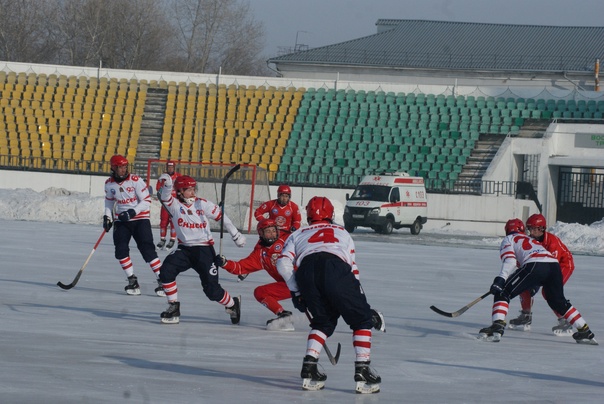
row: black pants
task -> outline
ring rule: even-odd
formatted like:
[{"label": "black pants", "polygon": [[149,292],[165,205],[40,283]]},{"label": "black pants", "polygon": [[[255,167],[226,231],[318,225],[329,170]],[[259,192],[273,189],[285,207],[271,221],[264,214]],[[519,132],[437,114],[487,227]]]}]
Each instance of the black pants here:
[{"label": "black pants", "polygon": [[158,257],[154,244],[151,226],[149,218],[135,221],[122,222],[116,219],[114,226],[113,238],[115,247],[115,258],[120,260],[129,256],[130,252],[129,245],[131,238],[134,238],[138,249],[146,262],[151,262]]},{"label": "black pants", "polygon": [[306,303],[311,317],[311,327],[325,333],[328,337],[332,335],[337,325],[340,315],[353,331],[361,329],[372,329],[371,310],[360,283],[355,277],[349,265],[333,254],[325,253],[315,253],[304,258],[295,275],[300,292]]},{"label": "black pants", "polygon": [[510,276],[506,282],[503,292],[495,295],[495,301],[509,301],[521,293],[526,290],[537,289],[542,286],[544,291],[546,300],[550,308],[561,315],[565,314],[572,305],[564,296],[562,276],[559,263],[555,262],[538,262],[536,263],[529,263],[520,268]]},{"label": "black pants", "polygon": [[177,276],[191,268],[198,273],[204,293],[211,301],[220,301],[224,296],[225,291],[219,283],[219,277],[217,268],[214,263],[215,251],[213,246],[202,246],[188,247],[179,245],[177,249],[166,257],[162,265],[160,276],[161,283],[169,283],[175,281]]}]

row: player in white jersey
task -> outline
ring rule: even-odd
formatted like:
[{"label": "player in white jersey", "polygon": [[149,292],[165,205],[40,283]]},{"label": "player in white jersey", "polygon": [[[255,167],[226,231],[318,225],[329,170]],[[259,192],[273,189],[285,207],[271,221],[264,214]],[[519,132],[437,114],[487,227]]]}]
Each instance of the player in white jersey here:
[{"label": "player in white jersey", "polygon": [[[237,229],[226,215],[222,216],[221,208],[212,202],[195,196],[196,181],[190,176],[178,176],[173,185],[171,177],[167,174],[162,174],[159,181],[164,181],[163,185],[159,191],[159,198],[163,205],[170,214],[172,223],[177,233],[178,245],[177,249],[167,256],[164,262],[160,276],[161,281],[168,300],[169,308],[160,315],[162,323],[171,324],[179,324],[180,308],[176,278],[179,274],[192,268],[199,274],[204,293],[212,301],[216,301],[225,307],[233,324],[238,324],[240,320],[240,297],[233,297],[220,285],[218,271],[215,264],[216,254],[213,246],[214,242],[211,232],[208,219],[219,221],[223,220],[227,230],[238,247],[243,247],[245,243],[245,238]],[[173,187],[176,194],[176,199],[172,194]]]},{"label": "player in white jersey", "polygon": [[132,237],[136,241],[137,247],[145,260],[150,266],[155,275],[158,285],[155,289],[156,295],[165,296],[159,281],[159,275],[161,267],[161,262],[158,257],[153,240],[150,218],[150,209],[151,199],[148,188],[142,178],[128,172],[128,160],[119,154],[110,158],[111,171],[112,175],[105,183],[105,200],[103,222],[104,229],[107,233],[115,223],[113,235],[115,250],[115,256],[118,260],[128,279],[128,284],[125,288],[126,293],[130,295],[141,295],[140,288],[134,272],[130,254],[129,244]]},{"label": "player in white jersey", "polygon": [[306,206],[308,226],[292,233],[287,240],[282,253],[277,262],[277,268],[290,290],[294,306],[300,311],[306,313],[310,320],[311,330],[307,339],[307,346],[302,368],[303,390],[318,390],[324,387],[326,375],[319,372],[317,367],[318,359],[327,338],[333,334],[340,315],[353,331],[353,346],[356,354],[354,379],[357,383],[356,391],[360,393],[372,393],[379,392],[381,379],[370,367],[372,312],[357,276],[358,270],[355,260],[355,245],[349,234],[343,227],[333,224],[334,209],[329,199],[322,197],[312,197]]},{"label": "player in white jersey", "polygon": [[563,313],[563,317],[578,330],[572,336],[579,343],[597,344],[591,331],[579,312],[564,296],[562,276],[559,263],[554,256],[537,241],[526,234],[524,223],[519,219],[510,219],[505,226],[506,236],[503,240],[500,247],[500,256],[502,263],[500,273],[493,281],[490,290],[494,295],[494,301],[492,309],[492,325],[479,330],[479,339],[496,342],[500,340],[506,325],[505,319],[508,313],[510,300],[524,291],[542,286],[546,300],[551,309],[558,313]]}]

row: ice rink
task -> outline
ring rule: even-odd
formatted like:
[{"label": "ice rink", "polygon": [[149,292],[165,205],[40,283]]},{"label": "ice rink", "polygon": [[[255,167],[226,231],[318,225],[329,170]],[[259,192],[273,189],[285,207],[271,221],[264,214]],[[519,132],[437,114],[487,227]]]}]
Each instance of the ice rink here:
[{"label": "ice rink", "polygon": [[[304,403],[465,403],[521,401],[535,403],[600,402],[604,388],[603,347],[576,344],[572,338],[554,336],[550,331],[556,320],[541,296],[536,296],[532,331],[526,333],[507,329],[500,343],[481,342],[475,338],[479,329],[490,324],[491,298],[485,299],[458,318],[445,318],[429,310],[430,304],[450,312],[458,309],[486,292],[499,269],[498,244],[489,239],[481,246],[478,237],[468,241],[438,236],[433,243],[429,234],[422,234],[427,245],[417,243],[417,238],[402,230],[384,238],[371,233],[354,232],[361,280],[371,305],[384,313],[388,332],[373,334],[372,366],[382,377],[381,393],[370,395],[354,394],[353,367],[354,355],[349,328],[342,321],[328,343],[333,352],[338,342],[342,344],[341,362],[332,367],[324,353],[319,361],[328,377],[324,391],[306,392],[301,389],[300,368],[305,349],[308,326],[302,313],[296,312],[295,332],[269,332],[263,327],[272,314],[253,299],[253,288],[270,280],[265,273],[252,274],[243,282],[222,270],[220,283],[233,295],[243,295],[241,325],[232,326],[222,306],[205,298],[196,274],[191,270],[178,277],[181,318],[180,325],[160,325],[158,314],[167,307],[165,298],[154,296],[155,278],[135,248],[131,254],[142,291],[141,297],[124,294],[125,276],[114,257],[111,236],[104,238],[75,288],[65,291],[56,286],[57,281],[70,284],[102,231],[101,226],[0,219],[1,238],[0,259],[3,292],[0,296],[1,403]],[[604,256],[575,254],[577,269],[566,286],[566,295],[585,318],[600,343],[604,343]],[[231,259],[241,258],[250,252],[257,236],[249,234],[247,247],[238,250],[227,235],[223,242],[223,252]],[[519,302],[512,301],[508,320],[518,314]],[[285,302],[286,309],[294,310],[290,302]]]}]

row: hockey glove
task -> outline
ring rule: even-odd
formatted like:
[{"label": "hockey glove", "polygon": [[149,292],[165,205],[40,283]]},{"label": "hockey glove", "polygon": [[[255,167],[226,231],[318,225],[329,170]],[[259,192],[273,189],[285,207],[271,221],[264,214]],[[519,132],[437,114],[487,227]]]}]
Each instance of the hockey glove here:
[{"label": "hockey glove", "polygon": [[105,232],[109,232],[112,227],[113,223],[110,218],[109,216],[105,215],[103,217],[103,227],[105,230]]},{"label": "hockey glove", "polygon": [[504,291],[505,284],[506,282],[504,278],[500,276],[496,276],[490,288],[490,292],[495,295],[500,294]]},{"label": "hockey glove", "polygon": [[301,312],[306,312],[307,308],[307,306],[304,299],[301,295],[299,291],[297,292],[291,292],[292,301],[295,308],[299,310]]},{"label": "hockey glove", "polygon": [[118,219],[122,222],[126,222],[136,216],[136,211],[133,209],[128,209],[128,210],[123,212],[118,215]]},{"label": "hockey glove", "polygon": [[297,230],[296,227],[292,226],[291,225],[290,232],[294,233],[292,232],[295,232]]},{"label": "hockey glove", "polygon": [[246,239],[244,235],[243,235],[239,232],[236,233],[236,234],[232,236],[232,239],[238,247],[244,247],[246,242]]},{"label": "hockey glove", "polygon": [[159,177],[160,187],[162,187],[166,186],[170,187],[174,184],[172,184],[172,179],[169,174],[165,173]]},{"label": "hockey glove", "polygon": [[224,267],[226,264],[228,260],[227,259],[224,255],[216,255],[214,259],[214,262],[217,267]]}]

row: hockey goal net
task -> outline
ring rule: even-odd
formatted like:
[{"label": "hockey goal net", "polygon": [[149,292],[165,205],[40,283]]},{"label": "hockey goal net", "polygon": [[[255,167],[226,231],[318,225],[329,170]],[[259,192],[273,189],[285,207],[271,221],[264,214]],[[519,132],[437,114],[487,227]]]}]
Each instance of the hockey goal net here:
[{"label": "hockey goal net", "polygon": [[[229,178],[226,188],[224,207],[227,216],[240,231],[250,233],[255,227],[256,222],[253,215],[255,209],[270,199],[268,173],[264,168],[249,164],[241,164],[241,168]],[[197,182],[196,195],[215,203],[220,204],[222,182],[227,172],[236,164],[222,163],[174,161],[176,173],[193,177]],[[154,160],[148,160],[147,167],[147,182],[154,195],[159,176],[166,171],[166,164],[168,160]],[[210,220],[211,230],[219,231],[219,222]]]}]

